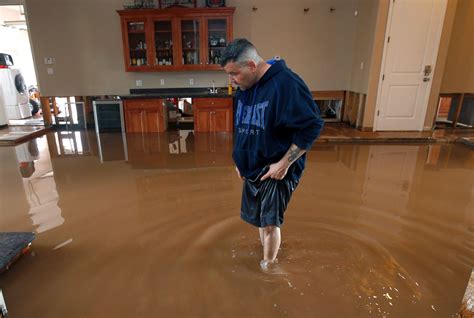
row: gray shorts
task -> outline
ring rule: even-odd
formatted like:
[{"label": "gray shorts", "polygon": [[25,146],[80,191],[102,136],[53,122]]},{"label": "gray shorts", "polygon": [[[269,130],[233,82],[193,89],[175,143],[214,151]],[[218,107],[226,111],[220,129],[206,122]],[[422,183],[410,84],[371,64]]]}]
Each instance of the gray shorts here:
[{"label": "gray shorts", "polygon": [[279,227],[284,223],[284,215],[292,194],[298,185],[298,181],[292,179],[292,173],[288,173],[283,180],[267,179],[260,182],[260,178],[268,171],[268,167],[265,167],[256,179],[252,180],[244,179],[243,186],[241,208],[241,218],[247,222],[258,227],[263,227],[271,225],[275,225]]}]

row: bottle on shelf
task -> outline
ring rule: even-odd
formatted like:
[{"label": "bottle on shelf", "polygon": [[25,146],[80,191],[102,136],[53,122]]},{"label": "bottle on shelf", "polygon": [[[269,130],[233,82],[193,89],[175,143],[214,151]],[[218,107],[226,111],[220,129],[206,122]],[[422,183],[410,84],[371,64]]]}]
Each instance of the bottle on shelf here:
[{"label": "bottle on shelf", "polygon": [[214,62],[213,64],[219,64],[220,62],[220,51],[216,51],[215,53]]},{"label": "bottle on shelf", "polygon": [[228,95],[232,95],[233,90],[232,83],[231,79],[229,77],[228,86]]}]

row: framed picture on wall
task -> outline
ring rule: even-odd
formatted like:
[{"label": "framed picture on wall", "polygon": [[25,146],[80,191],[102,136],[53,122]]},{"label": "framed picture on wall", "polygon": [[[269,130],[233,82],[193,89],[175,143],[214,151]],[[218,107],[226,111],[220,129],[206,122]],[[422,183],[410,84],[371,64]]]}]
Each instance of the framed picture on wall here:
[{"label": "framed picture on wall", "polygon": [[206,0],[206,6],[209,7],[225,7],[225,0]]},{"label": "framed picture on wall", "polygon": [[160,9],[165,8],[178,6],[185,7],[195,8],[197,7],[196,0],[159,0],[159,7]]}]

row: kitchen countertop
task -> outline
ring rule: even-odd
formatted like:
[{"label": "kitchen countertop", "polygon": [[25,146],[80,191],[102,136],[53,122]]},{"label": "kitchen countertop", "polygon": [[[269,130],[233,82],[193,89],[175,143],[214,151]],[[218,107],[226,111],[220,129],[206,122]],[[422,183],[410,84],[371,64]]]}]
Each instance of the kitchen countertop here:
[{"label": "kitchen countertop", "polygon": [[142,99],[165,98],[183,98],[187,97],[194,98],[230,98],[234,95],[227,95],[227,88],[223,87],[218,88],[219,93],[215,94],[209,93],[209,88],[175,88],[153,89],[130,89],[130,95],[120,95],[120,99]]}]

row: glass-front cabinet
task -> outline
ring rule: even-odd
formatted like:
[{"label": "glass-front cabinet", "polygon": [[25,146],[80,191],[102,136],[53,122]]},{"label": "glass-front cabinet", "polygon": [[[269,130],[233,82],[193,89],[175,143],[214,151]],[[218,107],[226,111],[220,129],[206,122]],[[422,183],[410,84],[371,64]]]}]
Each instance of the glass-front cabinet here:
[{"label": "glass-front cabinet", "polygon": [[200,70],[221,70],[220,63],[222,52],[227,44],[232,40],[232,21],[235,8],[230,7],[208,8],[179,8],[175,7],[163,9],[150,9],[118,10],[121,20],[124,57],[126,72]]},{"label": "glass-front cabinet", "polygon": [[202,57],[201,50],[201,18],[195,18],[193,19],[180,19],[180,33],[182,64],[183,68],[188,68],[189,65],[193,70],[196,65],[202,65],[203,63],[201,57]]},{"label": "glass-front cabinet", "polygon": [[174,33],[174,24],[172,18],[167,20],[153,20],[154,32],[154,49],[155,47],[154,56],[154,66],[161,69],[172,68],[176,65],[175,58],[175,48],[173,35]]},{"label": "glass-front cabinet", "polygon": [[126,65],[129,69],[134,70],[138,70],[146,68],[148,64],[147,35],[146,28],[147,30],[147,24],[145,20],[139,21],[127,21],[126,24],[127,35],[126,38],[127,43],[126,58]]},{"label": "glass-front cabinet", "polygon": [[206,43],[206,64],[210,67],[220,68],[220,64],[222,56],[222,53],[226,46],[229,40],[230,36],[230,32],[229,27],[228,20],[225,16],[224,18],[205,18],[206,24],[206,37],[205,35]]}]

